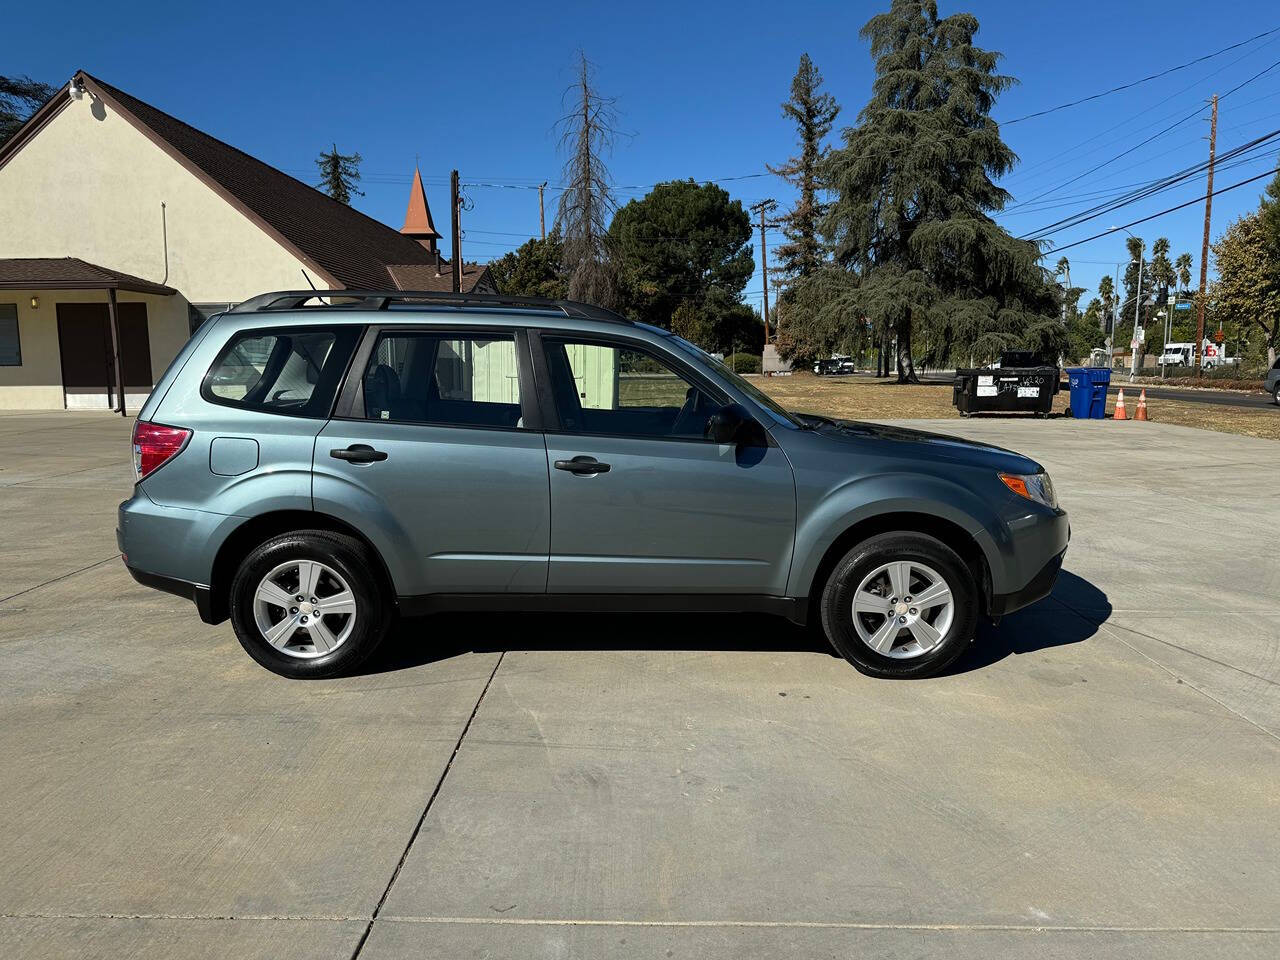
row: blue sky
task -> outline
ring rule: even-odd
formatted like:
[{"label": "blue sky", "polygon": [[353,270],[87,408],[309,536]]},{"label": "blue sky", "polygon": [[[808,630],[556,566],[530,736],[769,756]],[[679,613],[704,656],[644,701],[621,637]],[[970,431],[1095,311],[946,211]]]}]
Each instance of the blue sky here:
[{"label": "blue sky", "polygon": [[[622,131],[610,161],[620,200],[642,195],[641,186],[672,178],[719,179],[744,204],[769,195],[787,203],[790,190],[773,176],[753,176],[792,153],[795,133],[779,111],[801,52],[808,51],[844,109],[837,125],[852,122],[869,94],[873,64],[856,31],[883,3],[495,3],[460,7],[452,20],[442,5],[225,2],[187,5],[142,0],[108,12],[101,5],[67,0],[56,4],[23,4],[5,13],[8,42],[0,70],[60,83],[79,67],[301,178],[314,183],[314,156],[331,143],[364,156],[365,192],[357,207],[398,228],[416,155],[419,159],[433,212],[447,234],[447,177],[455,166],[472,186],[463,249],[469,260],[496,257],[537,231],[537,193],[527,186],[561,179],[555,127],[579,48],[596,64],[599,88],[616,99]],[[1069,5],[943,0],[942,13],[969,10],[981,19],[980,44],[1005,54],[1004,70],[1021,82],[1001,99],[993,115],[1004,121],[1100,91],[1187,61],[1280,25],[1274,1],[1250,0],[1212,7],[1183,0],[1154,4],[1078,1]],[[1197,117],[1095,173],[1093,167],[1195,111],[1212,92],[1224,92],[1280,60],[1280,32],[1219,57],[1100,101],[1006,126],[1003,133],[1022,161],[1005,182],[1019,204],[1001,218],[1014,233],[1024,233],[1097,202],[1090,196],[1168,174],[1205,158],[1208,123]],[[1221,101],[1219,152],[1280,126],[1279,66]],[[1063,244],[1204,194],[1203,177],[1056,237]],[[1075,284],[1090,288],[1124,256],[1123,233],[1068,250]],[[1198,205],[1134,229],[1150,240],[1162,234],[1199,261],[1203,208]],[[1214,199],[1214,234],[1255,204],[1265,180]],[[1264,172],[1276,162],[1273,151],[1218,175],[1218,187]],[[758,272],[748,290],[751,303],[760,303]],[[558,194],[548,190],[548,223]]]}]

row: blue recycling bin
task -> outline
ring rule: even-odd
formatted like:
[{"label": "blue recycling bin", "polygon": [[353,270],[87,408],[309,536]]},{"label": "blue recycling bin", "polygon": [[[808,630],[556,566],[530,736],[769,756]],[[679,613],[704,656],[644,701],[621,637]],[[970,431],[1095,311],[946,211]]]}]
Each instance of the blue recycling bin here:
[{"label": "blue recycling bin", "polygon": [[1090,367],[1088,368],[1069,368],[1067,372],[1069,380],[1069,404],[1072,415],[1077,418],[1105,419],[1106,398],[1109,385],[1111,372],[1109,368]]}]

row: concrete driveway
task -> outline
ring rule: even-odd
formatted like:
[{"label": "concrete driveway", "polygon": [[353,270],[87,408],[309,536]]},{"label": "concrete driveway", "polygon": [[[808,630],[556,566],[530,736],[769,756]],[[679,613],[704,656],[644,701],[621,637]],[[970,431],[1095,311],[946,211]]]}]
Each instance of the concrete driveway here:
[{"label": "concrete driveway", "polygon": [[[983,633],[957,671],[936,680],[894,683],[865,679],[808,634],[769,618],[454,616],[406,622],[364,675],[335,681],[292,683],[261,670],[241,652],[228,626],[205,628],[187,602],[135,586],[114,554],[114,505],[129,492],[128,423],[102,415],[0,415],[0,887],[0,956],[349,958],[882,957],[1272,957],[1280,955],[1280,505],[1277,443],[1158,424],[1010,420],[938,422],[934,428],[1006,444],[1041,459],[1053,473],[1075,534],[1055,596]],[[567,644],[565,623],[601,639]]]}]

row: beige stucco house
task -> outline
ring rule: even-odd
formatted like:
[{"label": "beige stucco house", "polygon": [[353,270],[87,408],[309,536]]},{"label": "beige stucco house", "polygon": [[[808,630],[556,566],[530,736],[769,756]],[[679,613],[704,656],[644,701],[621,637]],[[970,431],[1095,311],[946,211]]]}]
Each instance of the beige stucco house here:
[{"label": "beige stucco house", "polygon": [[[421,179],[415,174],[404,229],[397,231],[128,94],[81,71],[0,148],[0,408],[121,408],[115,381],[124,379],[125,407],[134,410],[196,326],[211,314],[267,290],[310,288],[452,290],[451,265],[441,257]],[[462,291],[491,288],[487,268],[467,263],[462,270]]]}]

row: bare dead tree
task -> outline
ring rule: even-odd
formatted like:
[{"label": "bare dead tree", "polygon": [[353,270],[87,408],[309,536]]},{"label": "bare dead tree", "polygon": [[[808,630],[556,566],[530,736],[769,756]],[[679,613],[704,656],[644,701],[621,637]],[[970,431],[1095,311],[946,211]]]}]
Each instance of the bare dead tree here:
[{"label": "bare dead tree", "polygon": [[565,186],[560,198],[555,224],[563,239],[563,267],[568,277],[568,298],[611,308],[618,303],[617,275],[608,241],[608,221],[616,206],[604,157],[612,149],[616,133],[615,99],[601,96],[594,86],[593,67],[580,52],[579,77],[565,92],[564,101],[573,107],[556,123],[561,132],[560,147],[566,158],[563,174]]}]

